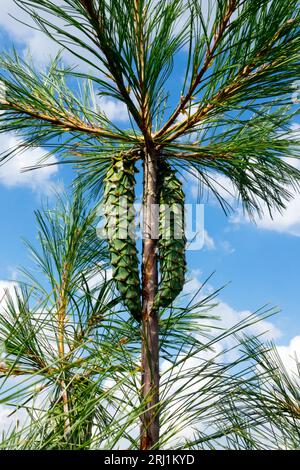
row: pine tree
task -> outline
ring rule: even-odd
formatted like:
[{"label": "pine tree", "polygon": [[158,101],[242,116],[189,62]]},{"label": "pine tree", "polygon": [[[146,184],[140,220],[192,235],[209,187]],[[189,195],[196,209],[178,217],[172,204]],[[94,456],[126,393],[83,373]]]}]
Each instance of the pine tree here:
[{"label": "pine tree", "polygon": [[[111,261],[117,286],[129,311],[141,322],[142,338],[142,374],[141,395],[143,405],[141,435],[141,449],[149,449],[159,444],[159,312],[173,301],[182,288],[185,270],[184,237],[178,242],[172,232],[168,244],[161,234],[163,211],[155,212],[152,207],[164,203],[165,197],[182,205],[184,196],[176,171],[193,172],[202,187],[212,191],[227,212],[228,205],[216,183],[218,174],[224,175],[234,189],[236,196],[250,216],[261,213],[263,206],[270,212],[284,209],[294,190],[299,187],[300,171],[286,161],[286,157],[299,157],[299,143],[291,129],[290,124],[299,109],[290,102],[294,84],[298,77],[300,44],[299,25],[299,2],[295,0],[222,0],[215,1],[166,0],[65,0],[63,6],[52,0],[16,0],[17,4],[33,18],[39,28],[92,71],[88,73],[65,67],[58,56],[44,73],[16,54],[2,56],[0,60],[0,78],[3,84],[0,102],[1,132],[14,131],[21,136],[26,147],[49,146],[49,154],[54,153],[78,167],[80,182],[106,196],[110,201],[121,196],[114,193],[116,173],[123,191],[131,192],[130,201],[134,199],[132,187],[136,162],[140,160],[143,166],[143,244],[141,286],[138,279],[138,256],[131,238],[110,240]],[[96,103],[95,94],[117,100],[126,106],[133,126],[128,130],[121,129],[107,118]],[[173,64],[183,60],[185,64],[185,77],[180,95],[176,93]],[[175,253],[179,254],[180,265],[175,278],[170,272]],[[2,156],[2,160],[13,157],[21,146]],[[123,256],[132,257],[132,264],[120,265]],[[73,90],[74,77],[80,81],[79,93]]]}]

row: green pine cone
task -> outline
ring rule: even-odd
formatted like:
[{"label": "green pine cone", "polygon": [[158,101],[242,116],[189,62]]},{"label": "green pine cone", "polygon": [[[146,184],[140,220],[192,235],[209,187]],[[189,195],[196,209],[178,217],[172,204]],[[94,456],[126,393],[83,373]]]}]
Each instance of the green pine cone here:
[{"label": "green pine cone", "polygon": [[159,252],[160,268],[161,278],[158,292],[154,304],[155,309],[166,308],[173,302],[183,289],[185,278],[186,267],[185,250],[186,242],[184,224],[184,194],[181,183],[176,176],[176,174],[166,162],[160,162],[160,193],[159,240],[158,246]]},{"label": "green pine cone", "polygon": [[141,291],[139,273],[138,255],[134,236],[135,232],[134,215],[133,207],[135,199],[135,165],[132,159],[125,159],[121,153],[118,157],[114,157],[106,176],[105,181],[104,201],[105,215],[105,227],[113,272],[113,276],[124,303],[132,315],[137,321],[141,322]]}]

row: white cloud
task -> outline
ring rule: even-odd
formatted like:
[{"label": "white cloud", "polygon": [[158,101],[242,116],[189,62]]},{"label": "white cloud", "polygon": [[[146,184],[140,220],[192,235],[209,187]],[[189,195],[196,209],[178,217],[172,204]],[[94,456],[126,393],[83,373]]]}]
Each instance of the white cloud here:
[{"label": "white cloud", "polygon": [[[223,361],[230,363],[237,359],[239,352],[234,349],[238,344],[237,340],[233,336],[229,335],[215,343],[213,348],[201,351],[201,354],[188,359],[178,366],[173,369],[168,361],[162,362],[161,371],[162,379],[166,384],[170,383],[167,393],[169,397],[176,393],[176,399],[169,408],[169,413],[168,424],[171,424],[172,431],[174,434],[173,444],[179,444],[181,439],[188,439],[193,437],[195,431],[200,430],[207,434],[214,429],[208,423],[210,416],[206,414],[207,407],[211,404],[213,409],[214,403],[216,403],[222,398],[215,395],[203,394],[202,400],[197,403],[198,408],[203,406],[203,414],[201,422],[197,422],[192,426],[189,425],[189,415],[179,419],[176,412],[180,406],[179,396],[185,397],[204,388],[208,380],[205,375],[205,371],[197,377],[191,380],[193,375],[193,371],[200,370],[208,361],[218,357]],[[227,330],[244,321],[252,315],[250,311],[244,310],[240,312],[221,300],[219,300],[219,304],[211,311],[212,315],[220,317],[220,321],[207,320],[203,319],[199,320],[199,326],[212,325]],[[249,335],[259,336],[264,340],[273,340],[277,339],[281,336],[281,332],[270,320],[260,320],[256,316],[257,322],[250,325],[242,330]],[[193,296],[199,291],[203,284],[201,281],[202,273],[199,269],[191,271],[191,281],[185,286],[184,293]],[[278,352],[282,355],[288,356],[290,351],[296,349],[300,352],[300,336],[291,343],[289,348],[281,347]],[[213,287],[209,284],[198,293],[199,299],[204,297],[213,292]],[[182,378],[173,381],[171,380],[179,376]],[[215,331],[214,336],[218,336],[218,331]]]},{"label": "white cloud", "polygon": [[[259,229],[283,233],[300,237],[300,194],[294,194],[294,197],[287,204],[286,209],[281,212],[283,213],[278,212],[274,213],[271,218],[265,206],[264,213],[261,218],[256,217],[255,224]],[[239,225],[242,224],[253,223],[240,207],[229,219],[231,223]]]},{"label": "white cloud", "polygon": [[[7,308],[11,301],[16,305],[17,303],[17,298],[18,284],[13,281],[8,281],[0,280],[0,315],[5,317],[7,310]],[[0,366],[5,366],[5,362],[6,354],[5,346],[1,341],[0,346]]]},{"label": "white cloud", "polygon": [[[14,0],[2,0],[0,8],[0,26],[11,35],[13,42],[17,42],[23,49],[24,55],[30,53],[36,66],[43,66],[49,62],[50,57],[56,56],[62,47],[37,28],[36,24],[29,15],[25,13],[22,9],[15,4]],[[87,73],[93,68],[91,64],[87,66],[86,62],[75,57],[71,51],[63,50],[63,60],[70,65],[76,64],[82,72]],[[64,30],[66,26],[64,21],[47,13],[43,12],[41,16],[61,27]],[[81,36],[81,39],[86,40],[86,37],[76,29],[68,26],[68,32],[74,34],[75,37]],[[96,58],[86,50],[81,51],[82,55],[93,64]],[[54,2],[60,6],[67,6],[63,0],[54,0]],[[70,49],[78,51],[74,44]]]},{"label": "white cloud", "polygon": [[[209,349],[205,349],[195,356],[191,357],[174,367],[168,361],[164,361],[161,366],[162,382],[166,385],[168,399],[176,394],[176,400],[170,403],[168,410],[169,416],[167,421],[169,425],[164,425],[163,432],[171,429],[174,434],[172,445],[179,445],[181,439],[188,439],[193,437],[196,430],[208,433],[213,430],[208,423],[210,417],[208,407],[211,403],[212,408],[222,399],[216,395],[203,392],[209,380],[206,376],[205,368],[198,376],[194,375],[194,371],[200,371],[211,360],[231,363],[238,358],[239,353],[235,348],[239,344],[233,334],[219,340]],[[260,336],[263,340],[278,339],[281,335],[280,331],[270,320],[261,320],[249,311],[239,311],[219,299],[219,304],[212,309],[211,314],[220,317],[220,321],[200,319],[199,324],[202,328],[215,326],[225,331],[234,327],[247,319],[252,316],[251,324],[242,331],[248,335]],[[180,418],[177,413],[181,406],[180,397],[182,397],[183,403],[193,392],[197,394],[202,389],[202,398],[200,393],[197,404],[198,409],[203,406],[202,420],[191,426],[188,419],[193,417],[188,412]],[[191,281],[185,286],[184,293],[195,296],[204,283],[200,281],[203,273],[199,270],[192,270],[191,275]],[[208,284],[198,293],[197,301],[213,292],[213,287]],[[211,334],[217,338],[221,331],[210,329]],[[199,335],[199,340],[203,340],[203,337]]]},{"label": "white cloud", "polygon": [[[220,316],[221,322],[222,327],[228,329],[232,327],[238,323],[250,317],[253,314],[248,310],[244,310],[240,311],[236,310],[232,307],[226,303],[221,301],[218,305],[214,310],[215,314]],[[257,315],[257,322],[251,325],[246,329],[247,333],[257,336],[263,335],[263,340],[274,340],[279,338],[282,334],[280,330],[269,320],[259,320],[259,317]]]},{"label": "white cloud", "polygon": [[234,253],[235,252],[235,248],[226,240],[220,242],[220,247],[225,253],[230,254]]},{"label": "white cloud", "polygon": [[129,120],[129,117],[126,105],[120,101],[114,100],[110,98],[102,97],[99,101],[99,106],[101,110],[106,116],[109,120],[116,121],[125,122]]},{"label": "white cloud", "polygon": [[4,84],[1,80],[0,83],[0,100],[1,100],[5,99],[6,95],[6,89],[5,82]]},{"label": "white cloud", "polygon": [[209,251],[217,249],[216,248],[214,239],[210,236],[206,230],[204,232],[204,245]]},{"label": "white cloud", "polygon": [[30,50],[35,60],[40,63],[46,63],[51,55],[56,55],[60,48],[57,44],[40,31],[35,30],[20,22],[21,20],[30,25],[33,26],[34,24],[31,18],[27,15],[15,4],[14,0],[7,0],[1,2],[0,26],[6,30],[12,37],[14,41],[24,45],[26,51]]},{"label": "white cloud", "polygon": [[[48,160],[51,166],[28,172],[24,172],[25,168],[37,165],[42,159],[45,153],[41,148],[35,148],[33,149],[24,149],[0,165],[0,183],[8,188],[17,187],[28,187],[34,191],[49,193],[54,186],[52,178],[58,171],[58,167],[54,164],[58,161],[52,155]],[[37,33],[25,26],[16,22],[16,21],[8,15],[16,16],[21,10],[16,6],[14,2],[9,0],[5,2],[5,5],[1,5],[0,25],[4,26],[6,30],[13,34],[15,39],[25,42],[36,38]],[[0,147],[3,154],[9,150],[23,145],[23,141],[12,134],[7,133],[5,134],[0,134]],[[40,33],[37,42],[39,45],[39,51],[47,51],[47,55],[51,53],[51,48],[44,42],[45,35]],[[5,85],[0,81],[0,99],[5,97]],[[34,57],[39,60],[38,56]]]},{"label": "white cloud", "polygon": [[[215,326],[226,329],[230,329],[235,325],[243,321],[253,314],[248,310],[237,310],[220,299],[218,299],[218,305],[215,306],[212,312],[212,315],[220,317],[220,321],[214,322]],[[261,335],[264,340],[274,340],[280,338],[282,334],[280,330],[269,320],[260,320],[258,316],[256,316],[257,322],[250,321],[252,324],[244,331],[248,334],[252,334],[256,336]],[[184,289],[184,294],[189,294],[194,297],[203,285],[203,281],[201,280],[202,274],[200,270],[191,270],[190,279]],[[203,298],[214,291],[214,289],[210,284],[206,284],[204,288],[198,293],[199,299]],[[225,346],[227,347],[233,346],[229,344],[228,345],[227,340]]]},{"label": "white cloud", "polygon": [[[204,350],[194,356],[187,357],[185,354],[178,355],[176,367],[170,362],[166,360],[161,364],[161,377],[162,381],[161,394],[165,393],[168,398],[169,403],[167,406],[168,418],[162,426],[162,434],[171,433],[173,437],[169,443],[168,441],[168,446],[179,446],[181,440],[192,439],[197,429],[207,433],[207,419],[209,416],[208,406],[211,405],[212,409],[218,401],[218,396],[214,393],[213,397],[208,393],[203,391],[207,386],[212,377],[206,376],[205,364],[207,365],[209,361],[213,361],[222,351],[221,344],[215,344],[213,348]],[[188,407],[187,401],[191,399],[193,392],[198,398],[196,408],[202,408],[202,417],[201,424],[198,420],[191,425],[193,418],[193,411],[190,410],[182,414],[182,407]],[[194,373],[199,370],[199,374]],[[203,367],[203,373],[200,372]]]},{"label": "white cloud", "polygon": [[[34,60],[35,65],[42,66],[49,63],[50,57],[57,55],[61,47],[42,32],[28,26],[17,21],[17,19],[23,21],[29,25],[33,26],[34,24],[31,18],[16,5],[13,0],[6,0],[4,5],[1,4],[0,25],[12,36],[13,40],[23,45],[23,50],[24,54],[30,53]],[[127,110],[125,104],[109,98],[103,97],[100,101],[100,107],[109,119],[121,122],[125,122],[129,119]],[[77,64],[80,70],[82,70],[86,73],[91,67],[84,62],[72,55],[72,53],[65,50],[63,56],[64,61],[69,64]],[[95,59],[89,52],[83,51],[84,57],[88,59],[94,64]],[[75,36],[82,35],[78,30],[74,31]],[[50,15],[43,14],[44,16],[53,20]],[[56,24],[61,22],[63,27],[62,21],[56,18]],[[61,1],[58,1],[59,5],[63,5]],[[99,71],[96,72],[99,76]],[[2,90],[0,89],[0,95]]]},{"label": "white cloud", "polygon": [[279,355],[284,365],[291,375],[299,377],[300,376],[300,372],[297,367],[297,364],[300,360],[300,336],[296,336],[292,338],[288,346],[278,346],[277,349]]},{"label": "white cloud", "polygon": [[11,296],[12,300],[16,298],[16,290],[18,286],[19,285],[15,282],[11,281],[5,281],[1,280],[0,283],[0,314],[2,314],[7,304],[7,295]]},{"label": "white cloud", "polygon": [[281,214],[277,212],[273,217],[273,219],[267,214],[262,217],[262,219],[257,219],[257,226],[262,229],[268,230],[272,230],[281,233],[285,233],[296,236],[300,237],[300,196],[298,193],[287,205],[286,209]]},{"label": "white cloud", "polygon": [[[8,435],[17,424],[21,424],[25,423],[26,418],[26,414],[25,410],[20,409],[15,411],[13,407],[11,407],[5,406],[1,404],[0,405],[0,430],[1,436],[3,432],[5,436],[6,432]],[[15,412],[12,414],[13,410]]]},{"label": "white cloud", "polygon": [[[187,426],[190,415],[187,415],[179,419],[176,414],[180,405],[180,395],[184,401],[187,394],[187,385],[189,397],[192,392],[196,392],[205,387],[209,379],[205,375],[205,371],[191,381],[189,379],[194,370],[200,370],[207,361],[213,359],[217,354],[222,354],[222,350],[234,346],[234,341],[230,339],[225,339],[216,344],[212,350],[205,350],[195,357],[188,358],[184,363],[173,368],[169,361],[163,361],[161,367],[162,382],[164,382],[166,389],[162,386],[162,393],[167,393],[168,398],[176,393],[176,400],[170,404],[168,411],[169,415],[168,424],[169,432],[170,430],[170,422],[172,426],[172,432],[177,432],[172,442],[174,445],[179,443],[181,439],[187,439],[192,437],[195,430],[192,426]],[[249,315],[249,311],[237,311],[224,302],[220,302],[219,306],[214,310],[213,314],[219,314],[222,318],[221,326],[225,328],[229,328]],[[278,351],[285,364],[288,368],[296,373],[295,365],[293,361],[294,353],[300,354],[300,336],[294,338],[288,346],[282,346],[278,347]],[[8,431],[9,427],[14,425],[17,418],[22,425],[26,418],[26,413],[22,409],[17,415],[9,416],[12,410],[9,407],[0,405],[0,431],[4,430]],[[269,330],[265,338],[276,338],[280,336],[280,332],[273,324],[265,320],[249,328],[248,332],[257,335]],[[204,413],[209,403],[213,406],[219,399],[215,394],[213,398],[204,394],[198,406],[203,406],[203,414],[201,430],[208,433],[206,419],[210,417]],[[189,292],[193,295],[201,285],[200,278],[202,274],[200,270],[194,270],[192,273],[192,281]],[[12,290],[17,284],[0,280],[0,292],[6,289]],[[124,449],[128,448],[128,442],[123,439],[118,442],[118,447]],[[126,410],[130,411],[130,407],[128,404],[128,409],[124,408],[120,414],[120,422],[126,418],[125,414]],[[138,427],[134,427],[130,430],[132,436],[138,436]],[[108,389],[116,385],[112,379],[105,384]],[[115,390],[113,394],[122,397],[124,393],[120,390]],[[227,354],[226,358],[229,362],[233,357]],[[162,430],[167,431],[165,424]],[[129,390],[127,394],[131,397],[131,393]],[[207,291],[212,288],[208,285]],[[173,382],[176,377],[181,377]],[[197,423],[197,429],[199,429],[199,423]],[[203,319],[200,324],[204,324]]]},{"label": "white cloud", "polygon": [[101,264],[99,264],[99,270],[97,274],[93,274],[90,278],[87,279],[88,285],[90,289],[100,288],[103,284],[103,283],[108,281],[112,279],[113,273],[112,268],[107,268],[101,267]]},{"label": "white cloud", "polygon": [[[217,193],[231,205],[233,205],[236,200],[236,191],[229,178],[224,175],[217,173],[213,175],[211,173],[210,183],[213,190],[208,190],[207,191],[202,198],[204,201],[206,197],[213,204],[219,204],[218,200],[214,195],[214,190]],[[189,189],[192,196],[197,199],[199,196],[199,179],[197,175],[197,171],[195,170],[188,173],[187,176],[186,189]]]},{"label": "white cloud", "polygon": [[29,29],[26,25],[17,22],[15,18],[19,18],[23,15],[24,20],[24,15],[20,9],[16,4],[14,0],[6,0],[1,2],[0,25],[4,28],[10,33],[13,34],[16,39],[22,40],[26,40],[31,33]]},{"label": "white cloud", "polygon": [[191,270],[190,274],[188,277],[188,282],[185,283],[183,290],[183,294],[187,294],[194,295],[201,289],[203,283],[199,280],[202,275],[202,271],[198,269],[193,269],[195,270]]},{"label": "white cloud", "polygon": [[[39,148],[35,148],[33,149],[25,149],[21,152],[19,152],[10,159],[1,164],[0,169],[0,184],[1,184],[8,188],[17,187],[27,187],[34,191],[49,194],[55,185],[53,178],[58,173],[58,168],[56,164],[57,160],[53,155],[46,161],[52,166],[47,166],[31,171],[22,171],[26,168],[37,165],[43,158],[46,152]],[[22,141],[16,137],[10,134],[0,134],[0,146],[2,153],[17,146],[22,145]]]},{"label": "white cloud", "polygon": [[[7,308],[11,301],[12,301],[15,306],[17,305],[18,283],[11,281],[0,280],[0,315],[5,317],[7,310]],[[6,364],[4,363],[6,355],[5,346],[3,343],[0,343],[0,365]]]},{"label": "white cloud", "polygon": [[[6,88],[5,84],[1,81],[0,82],[0,101],[1,101],[5,100],[6,96]],[[0,110],[0,115],[4,113],[4,111]]]}]

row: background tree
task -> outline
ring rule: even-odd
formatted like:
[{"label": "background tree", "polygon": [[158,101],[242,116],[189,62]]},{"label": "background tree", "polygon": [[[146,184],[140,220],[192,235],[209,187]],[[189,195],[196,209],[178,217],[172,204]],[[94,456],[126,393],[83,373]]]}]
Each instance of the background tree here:
[{"label": "background tree", "polygon": [[[73,162],[82,170],[81,175],[85,183],[101,192],[105,178],[105,195],[112,204],[120,195],[116,188],[120,187],[123,194],[130,192],[130,201],[134,199],[130,182],[134,176],[134,162],[142,160],[144,200],[141,305],[142,337],[142,401],[145,407],[142,414],[141,449],[147,449],[157,445],[159,438],[159,314],[161,309],[172,302],[183,286],[185,266],[184,253],[184,235],[179,243],[173,232],[167,244],[161,231],[162,212],[153,216],[152,205],[164,203],[167,193],[169,203],[183,203],[181,184],[175,173],[176,169],[194,172],[202,186],[212,190],[226,211],[227,205],[216,184],[216,174],[226,175],[244,208],[252,215],[261,211],[264,204],[270,212],[283,209],[293,190],[298,187],[300,173],[284,157],[299,157],[299,144],[288,125],[298,110],[292,110],[290,92],[299,72],[299,5],[297,0],[226,0],[210,1],[168,0],[156,1],[135,0],[65,0],[64,5],[48,0],[15,1],[32,16],[39,28],[91,68],[90,74],[64,68],[55,59],[46,72],[41,72],[15,55],[1,57],[1,79],[5,86],[5,95],[1,100],[1,131],[17,131],[25,138],[26,146],[49,145],[51,151]],[[116,238],[109,241],[115,280],[124,302],[134,316],[138,319],[138,260],[135,246],[129,238],[121,242]],[[92,84],[97,95],[107,95],[126,104],[132,123],[131,130],[120,129],[106,118],[93,99]],[[171,97],[173,64],[180,56],[185,62],[185,80],[175,106],[176,96]],[[66,83],[74,76],[87,84],[80,94],[73,93]],[[120,261],[123,256],[136,260],[121,267]],[[176,259],[179,267],[170,275],[169,269]],[[158,282],[158,264],[159,260],[161,277],[160,286]],[[112,176],[119,173],[119,184]],[[3,158],[12,157],[17,148]],[[152,233],[160,235],[159,241]]]},{"label": "background tree", "polygon": [[[54,210],[47,207],[36,213],[38,228],[38,247],[28,244],[31,255],[35,262],[35,269],[30,271],[23,270],[23,279],[13,291],[5,293],[1,310],[0,340],[2,349],[1,376],[1,401],[11,408],[13,413],[21,409],[27,416],[27,423],[13,430],[10,439],[29,439],[26,445],[36,448],[80,449],[89,446],[92,440],[92,427],[96,425],[103,441],[109,424],[114,428],[112,416],[107,410],[114,395],[113,388],[110,396],[106,390],[105,407],[104,400],[103,384],[111,374],[116,376],[126,370],[121,344],[122,329],[118,328],[114,333],[114,322],[118,323],[118,315],[111,319],[119,300],[113,291],[112,281],[107,279],[107,250],[97,237],[95,228],[96,218],[95,210],[89,210],[78,192],[72,202],[61,195]],[[8,442],[3,438],[2,446],[7,446]]]}]

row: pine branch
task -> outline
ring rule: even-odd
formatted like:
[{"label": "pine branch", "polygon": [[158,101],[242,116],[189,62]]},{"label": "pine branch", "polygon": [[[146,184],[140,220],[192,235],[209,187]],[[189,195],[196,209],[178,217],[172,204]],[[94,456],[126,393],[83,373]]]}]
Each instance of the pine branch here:
[{"label": "pine branch", "polygon": [[[61,136],[65,136],[74,140],[86,136],[102,143],[102,147],[120,142],[138,142],[139,138],[134,134],[119,130],[116,126],[110,123],[97,104],[94,91],[91,83],[87,81],[83,82],[83,93],[79,88],[76,95],[66,83],[67,78],[72,75],[71,71],[62,67],[59,57],[54,58],[46,72],[37,70],[32,63],[26,63],[15,51],[12,57],[5,55],[1,56],[0,65],[2,69],[0,75],[1,85],[0,110],[4,111],[0,114],[1,132],[10,131],[15,131],[24,136],[29,145],[43,144],[50,142],[53,147],[53,140]],[[66,144],[65,141],[56,147],[63,149]]]},{"label": "pine branch", "polygon": [[154,138],[158,139],[162,137],[167,133],[169,133],[169,129],[176,120],[185,109],[187,105],[193,98],[194,93],[201,81],[206,72],[211,65],[214,59],[214,55],[219,43],[222,39],[225,31],[228,26],[228,24],[238,5],[238,0],[231,0],[228,5],[227,11],[225,13],[220,23],[218,31],[215,32],[212,46],[207,49],[206,53],[202,67],[198,73],[193,79],[186,95],[181,97],[180,103],[172,115],[164,125],[154,136]]},{"label": "pine branch", "polygon": [[33,376],[37,374],[37,371],[33,369],[21,369],[17,367],[9,367],[4,364],[0,363],[0,375],[9,376],[20,376],[24,375],[29,376]]},{"label": "pine branch", "polygon": [[[247,87],[253,81],[264,75],[269,70],[276,71],[276,67],[281,64],[281,58],[270,62],[266,62],[261,65],[257,66],[257,63],[263,61],[264,57],[267,57],[273,46],[284,31],[292,25],[295,21],[294,19],[290,19],[283,25],[279,29],[266,46],[254,57],[252,62],[244,66],[236,75],[229,85],[228,83],[225,88],[220,89],[215,95],[211,97],[208,104],[203,108],[199,107],[196,111],[181,122],[171,127],[168,125],[163,134],[171,134],[165,140],[165,142],[170,142],[179,138],[195,126],[205,119],[208,114],[218,109],[223,109],[232,96],[235,98],[241,88]],[[173,121],[171,122],[173,123],[185,107],[187,103],[186,102]],[[162,135],[160,132],[155,136],[158,137]],[[200,78],[200,82],[203,75],[207,69],[205,69],[202,76]]]},{"label": "pine branch", "polygon": [[80,120],[75,116],[68,113],[62,114],[60,109],[52,109],[51,114],[44,113],[28,106],[22,106],[18,103],[10,102],[6,100],[0,100],[0,108],[4,111],[11,111],[17,118],[20,114],[20,117],[25,116],[32,119],[31,125],[34,127],[35,121],[39,121],[49,123],[53,129],[57,129],[63,132],[77,132],[91,135],[100,138],[105,138],[113,140],[127,141],[128,139],[120,135],[118,135],[96,126],[91,126]]}]

